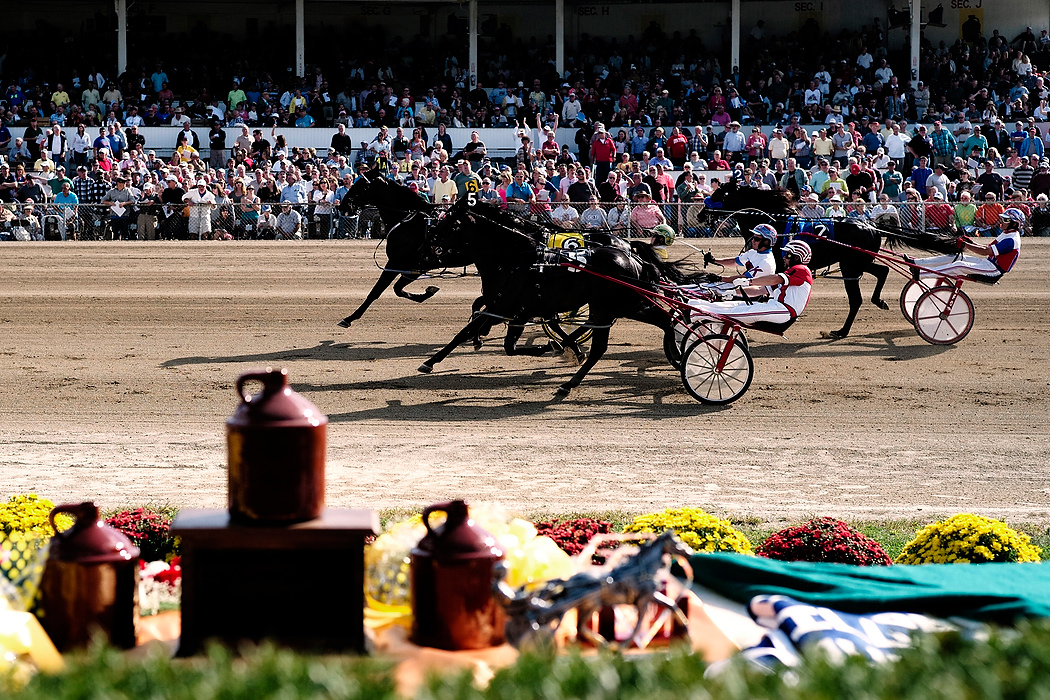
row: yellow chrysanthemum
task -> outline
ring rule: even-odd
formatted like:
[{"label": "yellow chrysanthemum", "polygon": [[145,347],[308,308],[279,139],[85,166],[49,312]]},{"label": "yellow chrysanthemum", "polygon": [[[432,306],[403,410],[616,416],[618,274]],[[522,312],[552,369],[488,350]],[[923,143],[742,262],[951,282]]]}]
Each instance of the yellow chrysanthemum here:
[{"label": "yellow chrysanthemum", "polygon": [[1040,562],[1042,549],[1032,543],[1027,535],[1016,531],[1000,521],[973,514],[964,513],[927,526],[920,530],[914,539],[906,545],[896,562],[902,564],[945,563],[1028,562]]},{"label": "yellow chrysanthemum", "polygon": [[632,523],[625,528],[626,532],[646,532],[661,533],[669,529],[673,530],[682,540],[696,552],[735,552],[745,554],[753,554],[752,546],[748,539],[727,521],[715,517],[698,508],[678,508],[636,517]]}]

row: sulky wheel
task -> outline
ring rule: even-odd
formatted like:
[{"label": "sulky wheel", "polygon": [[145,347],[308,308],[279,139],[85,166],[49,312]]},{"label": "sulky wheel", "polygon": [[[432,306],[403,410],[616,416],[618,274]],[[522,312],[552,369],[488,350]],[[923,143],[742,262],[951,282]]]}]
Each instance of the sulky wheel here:
[{"label": "sulky wheel", "polygon": [[[567,335],[560,332],[564,327],[569,335],[589,319],[589,305],[586,304],[573,311],[557,314],[554,319],[557,323],[542,322],[542,327],[547,336],[551,339],[563,343]],[[591,338],[593,329],[586,328],[575,341],[581,345]]]},{"label": "sulky wheel", "polygon": [[681,368],[682,347],[687,338],[693,338],[688,329],[688,314],[677,313],[672,316],[671,331],[664,334],[663,347],[666,356],[670,364],[677,370]]},{"label": "sulky wheel", "polygon": [[676,369],[680,369],[681,365],[681,355],[678,338],[681,337],[677,327],[681,324],[676,323],[674,327],[669,331],[665,332],[663,340],[663,347],[666,357],[671,365]]},{"label": "sulky wheel", "polygon": [[[686,331],[679,342],[679,350],[683,355],[688,347],[704,336],[722,334],[723,323],[714,319],[707,318],[702,320],[694,321],[690,326],[693,331]],[[736,341],[748,349],[748,342],[742,330],[735,330]]]},{"label": "sulky wheel", "polygon": [[919,297],[926,291],[930,289],[930,285],[924,282],[912,279],[908,281],[904,286],[901,292],[900,299],[900,309],[905,319],[910,323],[914,323],[914,311],[915,305]]},{"label": "sulky wheel", "polygon": [[681,371],[682,379],[686,389],[694,398],[703,403],[721,405],[730,403],[744,394],[752,382],[754,370],[752,357],[746,347],[727,335],[717,334],[707,336],[694,342],[683,356]]},{"label": "sulky wheel", "polygon": [[942,345],[953,344],[963,339],[972,328],[975,316],[973,303],[965,293],[955,287],[941,286],[929,290],[920,295],[915,305],[914,324],[919,336],[928,343]]}]

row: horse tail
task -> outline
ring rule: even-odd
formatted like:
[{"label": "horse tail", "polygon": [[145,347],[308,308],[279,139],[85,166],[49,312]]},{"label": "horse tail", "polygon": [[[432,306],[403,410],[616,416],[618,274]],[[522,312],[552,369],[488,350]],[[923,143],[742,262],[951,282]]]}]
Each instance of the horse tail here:
[{"label": "horse tail", "polygon": [[652,244],[642,241],[631,241],[630,246],[636,257],[643,263],[643,267],[652,277],[650,281],[664,280],[677,284],[685,284],[690,282],[691,275],[688,271],[688,267],[683,261],[672,261],[664,260],[656,251]]},{"label": "horse tail", "polygon": [[888,248],[894,249],[898,246],[909,247],[927,252],[942,254],[953,254],[957,252],[956,238],[953,234],[902,227],[898,225],[887,227],[878,227]]}]

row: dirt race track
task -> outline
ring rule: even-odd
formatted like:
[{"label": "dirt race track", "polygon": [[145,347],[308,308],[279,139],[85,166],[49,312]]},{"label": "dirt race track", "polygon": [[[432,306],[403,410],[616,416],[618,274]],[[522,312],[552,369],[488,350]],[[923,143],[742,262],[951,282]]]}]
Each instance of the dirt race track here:
[{"label": "dirt race track", "polygon": [[[506,357],[495,340],[479,352],[461,348],[427,377],[415,368],[458,330],[481,286],[476,278],[439,280],[440,293],[422,306],[386,295],[349,331],[334,324],[357,306],[376,278],[372,242],[4,244],[0,249],[0,496],[33,491],[58,501],[96,500],[105,505],[168,503],[184,506],[220,506],[226,502],[224,421],[237,404],[233,383],[240,372],[267,365],[288,367],[294,386],[330,416],[326,499],[330,505],[384,507],[422,504],[452,497],[497,500],[527,512],[617,509],[638,511],[683,504],[772,520],[814,514],[861,518],[922,518],[968,510],[1019,522],[1050,524],[1050,286],[1044,266],[1050,242],[1026,240],[1017,268],[999,286],[966,285],[978,311],[974,330],[956,347],[925,344],[896,309],[902,278],[892,277],[885,294],[891,312],[866,303],[848,340],[821,340],[820,331],[839,327],[847,306],[841,281],[818,280],[808,311],[784,338],[751,334],[757,374],[749,393],[730,407],[710,408],[694,402],[662,355],[659,331],[629,321],[616,324],[609,353],[570,399],[554,401],[554,390],[574,369],[554,358]],[[715,241],[715,254],[737,252],[736,241]]]}]

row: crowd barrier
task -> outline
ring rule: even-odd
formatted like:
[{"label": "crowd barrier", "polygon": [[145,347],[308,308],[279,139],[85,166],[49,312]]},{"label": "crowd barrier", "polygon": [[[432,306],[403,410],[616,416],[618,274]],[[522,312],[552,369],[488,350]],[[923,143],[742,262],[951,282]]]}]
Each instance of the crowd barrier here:
[{"label": "crowd barrier", "polygon": [[[522,145],[516,128],[451,128],[447,130],[454,146],[451,155],[464,147],[470,140],[472,131],[478,131],[480,139],[485,143],[490,157],[501,158],[513,156]],[[289,148],[315,148],[321,154],[326,154],[336,129],[329,127],[309,128],[280,128],[276,133],[283,135]],[[145,138],[145,150],[153,150],[162,158],[170,157],[176,148],[180,128],[169,126],[139,127],[139,134]],[[378,127],[346,129],[356,152],[362,143],[372,143],[379,131]],[[568,145],[572,153],[577,153],[576,128],[560,128],[555,132],[558,144]],[[201,156],[206,159],[210,157],[208,126],[191,126],[199,139]],[[227,155],[242,132],[240,127],[225,127]],[[534,147],[538,148],[543,139],[543,133],[535,128],[527,129]],[[1050,122],[1038,122],[1036,126],[1045,140],[1050,130]],[[437,126],[425,126],[430,144],[437,133]],[[767,137],[771,136],[774,126],[767,125],[759,127]],[[98,135],[99,127],[88,127],[87,132],[92,139]],[[614,127],[609,132],[615,137],[622,128],[632,135],[628,127]],[[73,127],[63,127],[69,140],[77,130]],[[269,128],[261,128],[266,139],[273,142]],[[682,129],[688,135],[693,135],[694,127],[688,126]],[[824,125],[804,125],[809,132]],[[406,128],[405,133],[411,136],[412,128]],[[932,132],[933,124],[927,124],[927,129]],[[722,127],[715,127],[714,133],[719,133]],[[390,129],[390,136],[394,135],[396,129]],[[646,126],[646,135],[653,128]],[[259,127],[249,127],[252,132]]]},{"label": "crowd barrier", "polygon": [[[228,201],[215,205],[181,205],[137,204],[118,212],[109,206],[44,204],[0,208],[0,241],[65,240],[283,240],[382,238],[386,232],[376,210],[366,208],[348,216],[325,204],[236,204]],[[546,203],[506,205],[520,215],[555,228],[570,230],[602,229],[630,237],[646,237],[650,234],[631,223],[632,203],[598,204],[599,216],[585,204],[569,204],[568,210]],[[740,235],[738,221],[731,215],[706,208],[700,203],[655,204],[680,238],[736,237]],[[965,233],[972,236],[996,235],[996,229],[976,227],[957,232],[954,219],[932,208],[939,204],[906,202],[891,204],[895,219],[905,228]],[[825,205],[802,211],[808,217],[871,219],[872,205],[866,205],[862,211],[849,202],[837,212]],[[1045,229],[1034,232],[1028,224],[1024,233],[1046,235]],[[1036,204],[1027,201],[1024,206],[1033,211]]]}]

